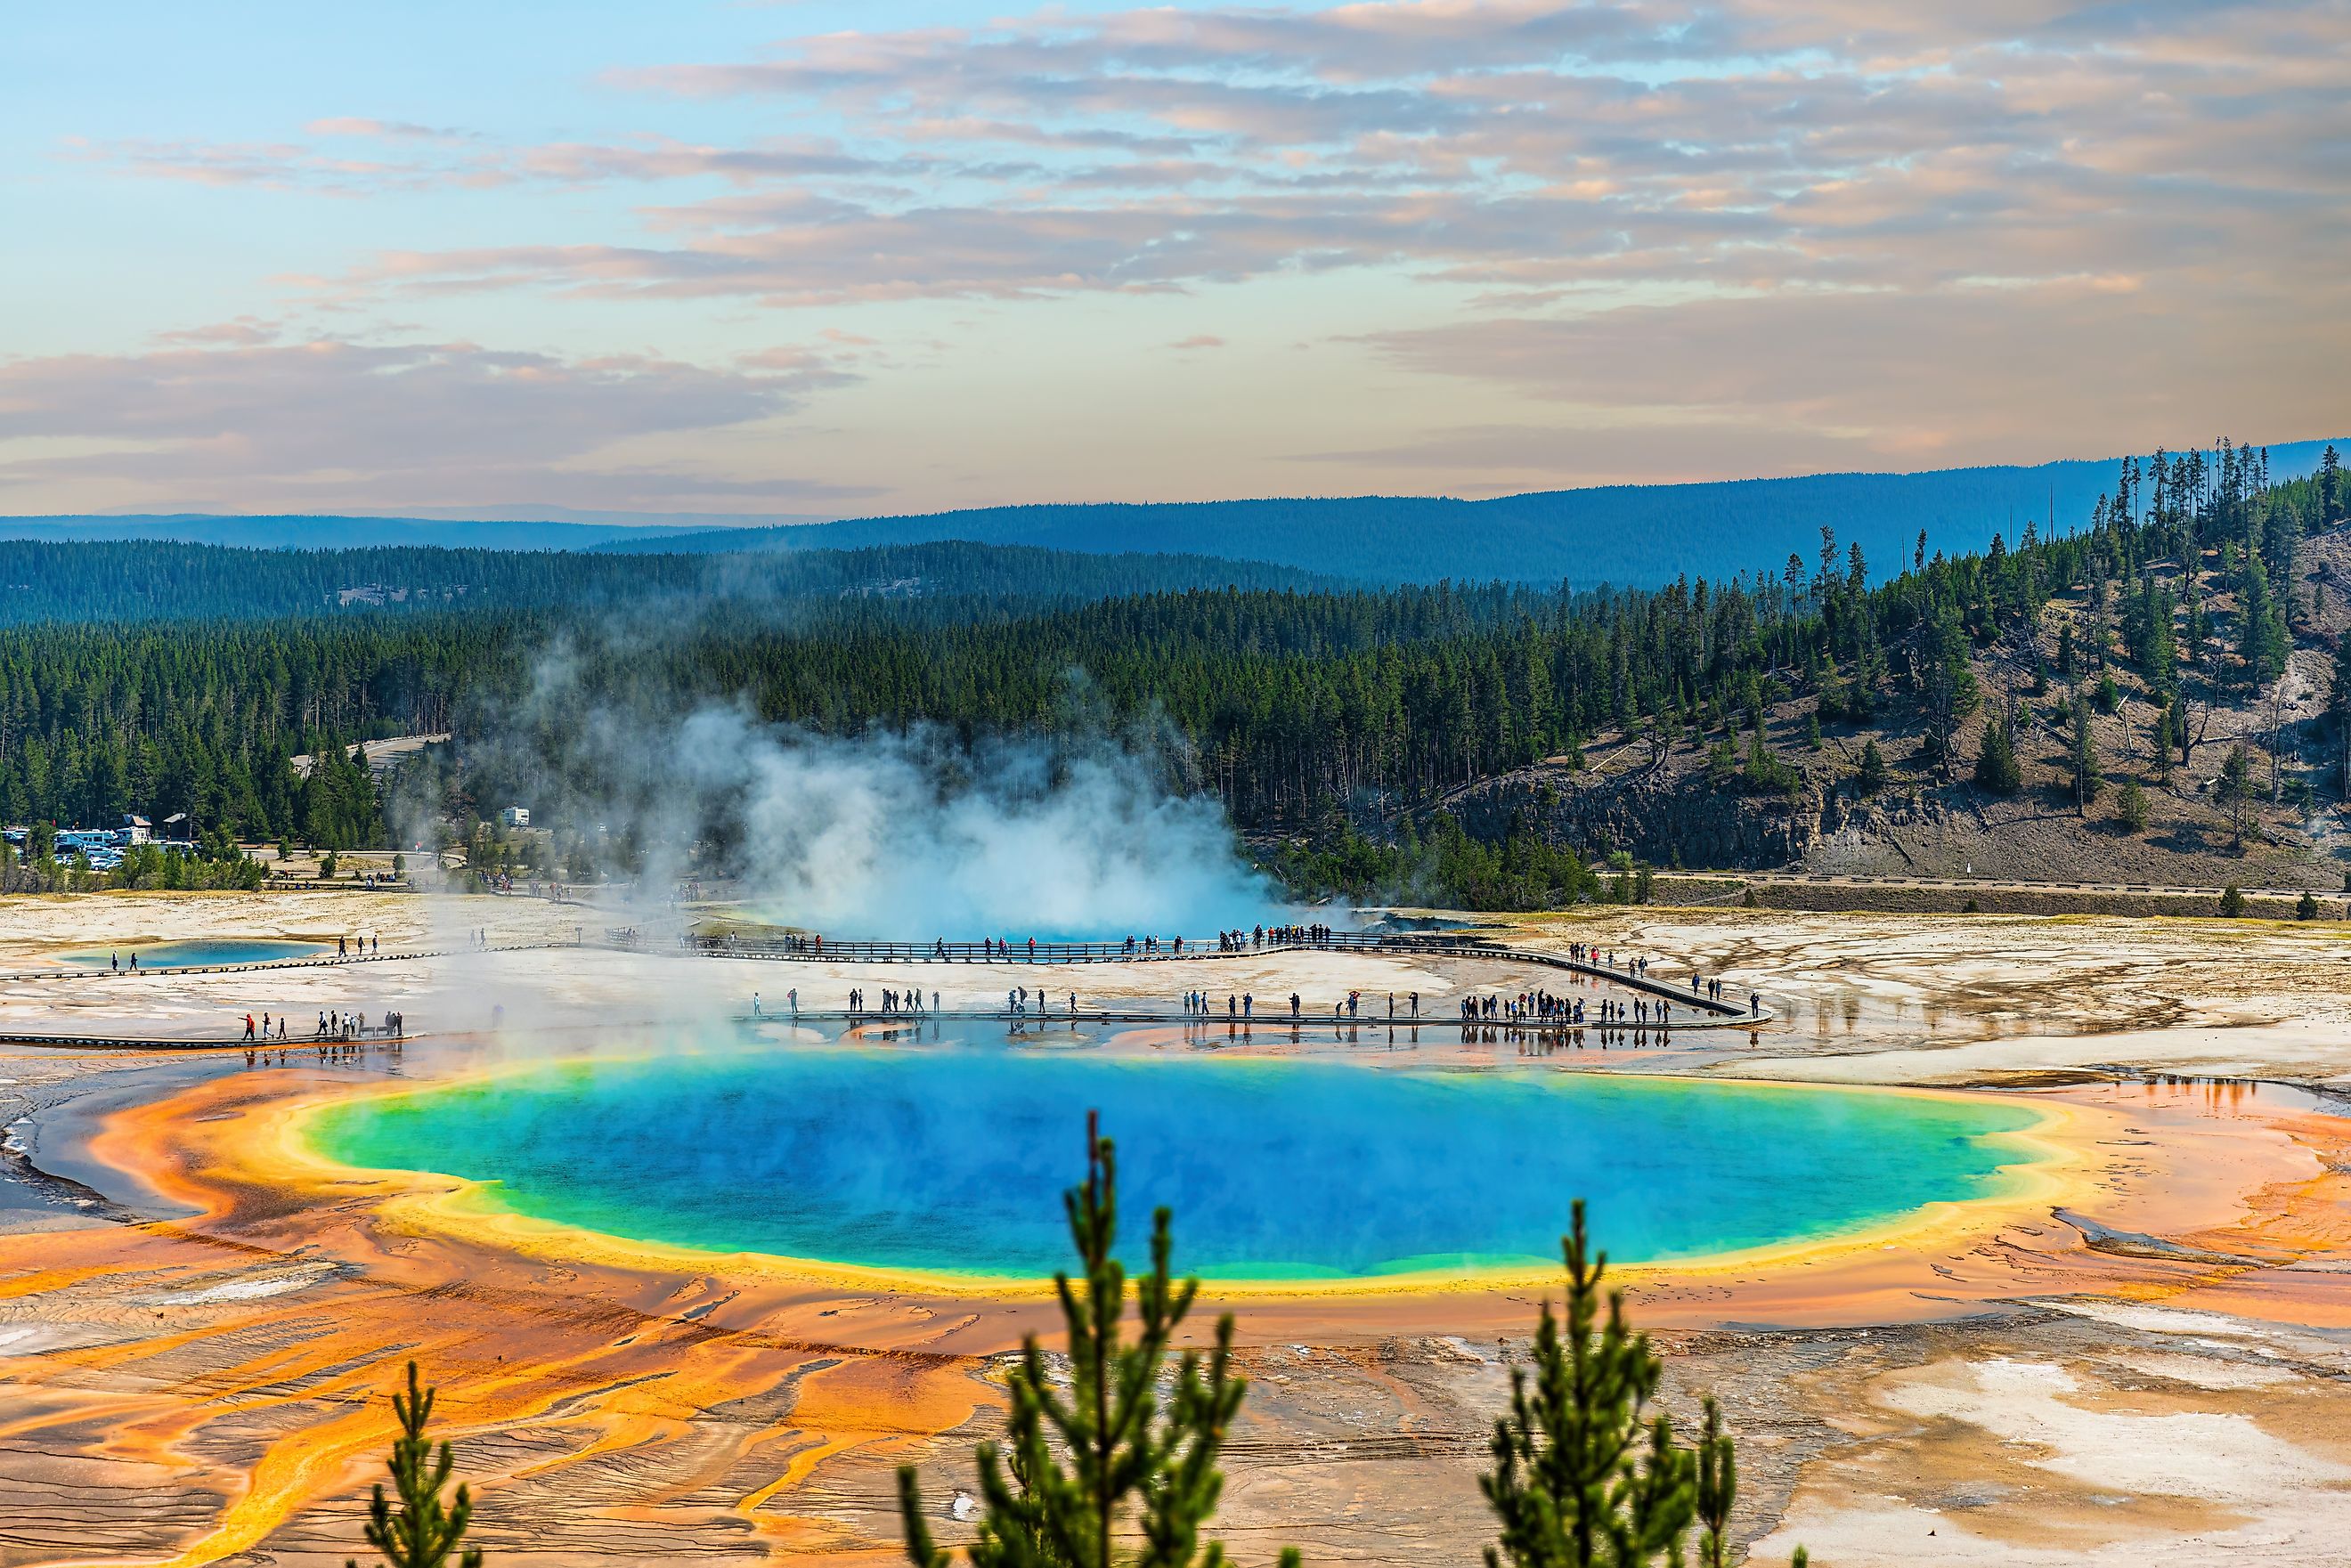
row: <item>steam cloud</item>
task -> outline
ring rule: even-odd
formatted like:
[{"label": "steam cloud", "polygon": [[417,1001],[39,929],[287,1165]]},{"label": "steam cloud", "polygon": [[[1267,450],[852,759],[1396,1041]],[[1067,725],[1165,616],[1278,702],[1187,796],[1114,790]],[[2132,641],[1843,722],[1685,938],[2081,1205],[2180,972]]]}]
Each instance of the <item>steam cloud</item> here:
[{"label": "steam cloud", "polygon": [[[963,741],[936,726],[844,737],[761,722],[738,705],[662,709],[660,702],[622,698],[561,651],[540,661],[528,696],[477,726],[464,756],[467,785],[484,813],[509,801],[528,806],[561,847],[579,841],[617,876],[632,876],[640,904],[656,904],[682,879],[702,876],[706,895],[742,899],[759,917],[850,939],[1115,938],[1129,935],[1200,936],[1277,918],[1283,901],[1266,879],[1245,863],[1218,800],[1184,788],[1181,747],[1139,728],[1117,732],[1098,718],[1033,736]],[[438,800],[411,807],[438,815]]]},{"label": "steam cloud", "polygon": [[676,758],[697,796],[732,812],[736,863],[778,919],[848,937],[1007,936],[1104,937],[1125,934],[1197,934],[1261,922],[1277,899],[1261,878],[1240,864],[1220,808],[1210,797],[1174,794],[1134,751],[1098,738],[1075,749],[1041,741],[990,740],[966,753],[929,730],[843,740],[802,731],[759,728],[734,711],[703,710],[679,727]]}]

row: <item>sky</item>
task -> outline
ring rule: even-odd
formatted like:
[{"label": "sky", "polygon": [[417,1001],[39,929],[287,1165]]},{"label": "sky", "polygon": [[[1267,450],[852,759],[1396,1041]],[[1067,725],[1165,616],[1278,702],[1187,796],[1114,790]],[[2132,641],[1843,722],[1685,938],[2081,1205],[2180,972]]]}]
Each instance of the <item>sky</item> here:
[{"label": "sky", "polygon": [[2281,443],[2351,427],[2351,1],[1833,0],[1590,5],[1511,0],[1012,7],[963,0],[622,4],[24,4],[0,24],[0,513],[185,511],[517,517],[870,515],[999,503],[1384,493],[1478,496],[1572,486],[2091,457],[2233,438]]}]

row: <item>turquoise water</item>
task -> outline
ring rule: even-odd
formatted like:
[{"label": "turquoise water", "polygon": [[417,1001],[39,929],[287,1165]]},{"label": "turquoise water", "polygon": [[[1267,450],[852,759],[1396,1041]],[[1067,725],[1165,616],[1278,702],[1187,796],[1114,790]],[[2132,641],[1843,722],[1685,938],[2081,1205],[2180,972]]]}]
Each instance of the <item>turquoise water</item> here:
[{"label": "turquoise water", "polygon": [[1290,1280],[1555,1263],[1573,1197],[1590,1198],[1595,1237],[1621,1261],[1686,1257],[1851,1230],[1928,1203],[1996,1194],[2023,1155],[2001,1134],[2032,1124],[2034,1113],[2012,1104],[1545,1071],[1400,1071],[1311,1061],[1142,1060],[987,1051],[799,1048],[620,1062],[557,1064],[499,1079],[333,1106],[312,1127],[319,1152],[359,1167],[425,1170],[495,1183],[494,1199],[515,1212],[635,1239],[915,1271],[1046,1276],[1070,1257],[1059,1195],[1082,1175],[1084,1113],[1096,1107],[1119,1148],[1129,1263],[1144,1260],[1151,1207],[1174,1207],[1177,1268],[1211,1278]]},{"label": "turquoise water", "polygon": [[259,963],[300,956],[325,951],[321,944],[287,940],[265,939],[207,938],[150,944],[68,955],[64,961],[81,967],[105,968],[118,956],[125,968],[135,953],[141,969],[168,969]]}]

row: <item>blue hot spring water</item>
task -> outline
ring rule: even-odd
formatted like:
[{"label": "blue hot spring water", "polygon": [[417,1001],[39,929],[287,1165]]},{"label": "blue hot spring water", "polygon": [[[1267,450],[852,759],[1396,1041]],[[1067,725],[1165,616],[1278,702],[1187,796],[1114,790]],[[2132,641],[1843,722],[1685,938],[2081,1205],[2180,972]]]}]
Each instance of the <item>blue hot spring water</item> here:
[{"label": "blue hot spring water", "polygon": [[1566,1072],[1396,1071],[1309,1061],[1174,1061],[956,1049],[795,1049],[570,1063],[329,1107],[311,1127],[314,1147],[352,1166],[429,1171],[490,1183],[490,1201],[520,1214],[634,1239],[914,1271],[1002,1277],[1045,1277],[1071,1256],[1059,1195],[1082,1176],[1084,1113],[1096,1108],[1119,1150],[1125,1251],[1141,1266],[1154,1206],[1173,1207],[1177,1268],[1227,1281],[1361,1278],[1426,1270],[1464,1272],[1556,1263],[1572,1197],[1589,1198],[1595,1238],[1621,1262],[1683,1258],[1851,1231],[1931,1202],[1996,1195],[2031,1156],[2009,1136],[2038,1120],[2015,1103]]},{"label": "blue hot spring water", "polygon": [[168,969],[261,963],[306,956],[326,950],[321,944],[289,940],[249,938],[202,938],[82,952],[68,956],[64,961],[83,967],[108,968],[110,957],[120,957],[126,967],[134,953],[141,969]]}]

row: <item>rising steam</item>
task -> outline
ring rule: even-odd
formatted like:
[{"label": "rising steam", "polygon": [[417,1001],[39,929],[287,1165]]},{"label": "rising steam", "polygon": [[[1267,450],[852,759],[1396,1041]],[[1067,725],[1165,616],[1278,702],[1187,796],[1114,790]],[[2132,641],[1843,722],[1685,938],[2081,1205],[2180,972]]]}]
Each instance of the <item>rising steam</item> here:
[{"label": "rising steam", "polygon": [[531,695],[511,711],[486,716],[465,749],[465,779],[485,813],[507,800],[529,806],[566,850],[580,849],[650,904],[689,877],[768,920],[848,938],[1108,938],[1147,934],[1193,936],[1254,925],[1280,912],[1280,894],[1245,862],[1217,800],[1185,788],[1182,751],[1165,735],[1091,720],[1035,736],[963,740],[935,726],[842,737],[760,721],[737,704],[704,706],[668,715],[595,698],[573,659],[554,655],[540,664]]},{"label": "rising steam", "polygon": [[1097,938],[1129,933],[1199,933],[1263,921],[1275,899],[1262,879],[1240,864],[1220,807],[1209,797],[1175,795],[1133,750],[1100,739],[1079,745],[992,739],[965,752],[934,731],[878,735],[849,740],[754,726],[732,710],[703,710],[680,726],[676,758],[695,794],[725,812],[743,876],[776,918],[845,936],[1025,936]]}]

